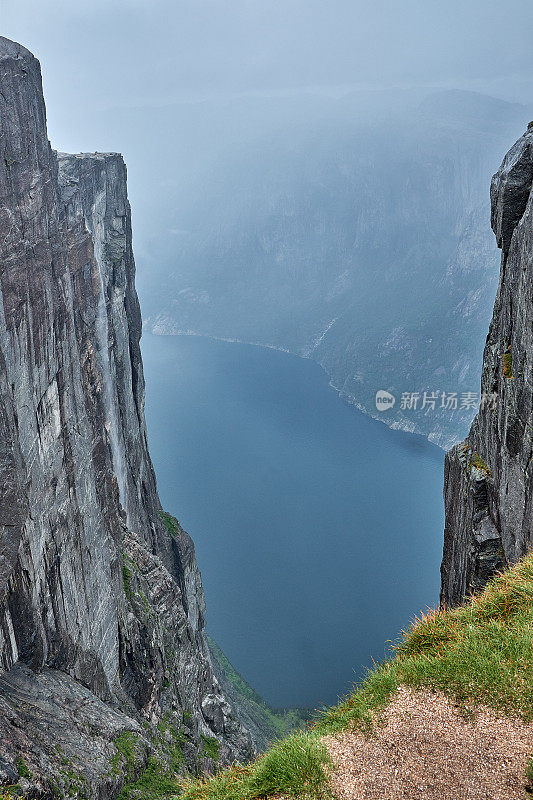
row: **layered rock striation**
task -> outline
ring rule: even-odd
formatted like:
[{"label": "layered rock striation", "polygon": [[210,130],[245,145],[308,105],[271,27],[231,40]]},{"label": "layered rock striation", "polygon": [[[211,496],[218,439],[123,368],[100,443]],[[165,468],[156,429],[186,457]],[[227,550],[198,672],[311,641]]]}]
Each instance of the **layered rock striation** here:
[{"label": "layered rock striation", "polygon": [[[88,796],[112,796],[123,779],[118,769],[112,777],[104,762],[118,752],[113,742],[124,731],[135,732],[146,758],[153,748],[152,733],[163,718],[184,744],[184,763],[208,768],[214,751],[203,746],[213,738],[221,762],[247,758],[252,750],[250,738],[235,718],[213,674],[204,632],[204,599],[192,541],[175,520],[162,512],[148,450],[144,417],[144,383],[140,349],[141,321],[136,291],[125,167],[120,154],[56,154],[48,142],[39,62],[19,44],[0,37],[0,782],[13,782],[17,757],[26,762],[36,791],[45,790],[52,777],[63,792],[61,759],[76,759],[76,769],[89,781]],[[101,763],[96,771],[91,758],[97,749]],[[90,709],[90,730],[80,708]],[[50,703],[48,686],[53,688],[54,703]]]},{"label": "layered rock striation", "polygon": [[482,380],[482,403],[466,441],[452,449],[446,456],[444,492],[446,519],[441,598],[443,603],[453,605],[469,594],[483,587],[491,575],[509,563],[514,563],[533,546],[533,190],[533,130],[531,126],[507,154],[491,185],[492,225],[498,245],[502,249],[500,281],[484,354]]}]

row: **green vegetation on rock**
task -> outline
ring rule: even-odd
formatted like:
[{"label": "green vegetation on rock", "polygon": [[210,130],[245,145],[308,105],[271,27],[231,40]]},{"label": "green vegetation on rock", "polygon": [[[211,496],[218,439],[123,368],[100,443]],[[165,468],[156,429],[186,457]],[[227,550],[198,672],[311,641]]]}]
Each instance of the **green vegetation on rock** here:
[{"label": "green vegetation on rock", "polygon": [[0,792],[0,800],[12,800],[17,797],[23,797],[24,792],[21,786],[17,782],[17,784],[5,787],[2,788],[2,792]]},{"label": "green vegetation on rock", "polygon": [[126,774],[126,779],[130,779],[135,773],[138,753],[138,739],[137,735],[130,731],[125,731],[118,736],[114,741],[116,752],[113,756],[111,762],[111,775],[116,776],[122,774]]},{"label": "green vegetation on rock", "polygon": [[203,750],[202,755],[215,761],[217,761],[219,756],[219,743],[217,739],[212,737],[207,737],[201,734],[201,738],[203,743]]},{"label": "green vegetation on rock", "polygon": [[117,800],[158,800],[176,795],[178,778],[183,770],[183,757],[182,746],[184,737],[170,721],[170,715],[165,715],[158,725],[157,730],[152,737],[153,752],[144,763],[145,750],[136,734],[128,731],[121,733],[115,741],[116,752],[111,761],[111,774],[116,777],[124,775],[125,782]]},{"label": "green vegetation on rock", "polygon": [[491,471],[485,462],[477,452],[472,454],[471,462],[471,466],[477,469],[482,472],[487,476],[491,476]]},{"label": "green vegetation on rock", "polygon": [[30,770],[21,756],[16,758],[16,766],[19,776],[30,780],[32,776]]},{"label": "green vegetation on rock", "polygon": [[[147,616],[151,616],[152,613],[148,599],[138,586],[140,573],[138,565],[135,562],[127,553],[122,552],[123,563],[122,568],[122,573],[124,593],[128,601],[132,603],[136,600],[142,604],[143,609]],[[136,578],[137,589],[134,590],[132,583],[135,574]]]},{"label": "green vegetation on rock", "polygon": [[177,786],[176,777],[171,771],[155,758],[150,757],[145,768],[137,779],[126,783],[119,795],[117,800],[159,800],[176,796]]},{"label": "green vegetation on rock", "polygon": [[122,571],[123,581],[124,593],[127,599],[131,602],[133,598],[133,594],[131,586],[132,573],[128,566],[123,562]]},{"label": "green vegetation on rock", "polygon": [[159,515],[163,522],[169,534],[174,537],[178,537],[180,533],[181,528],[178,521],[175,517],[168,513],[160,510]]}]

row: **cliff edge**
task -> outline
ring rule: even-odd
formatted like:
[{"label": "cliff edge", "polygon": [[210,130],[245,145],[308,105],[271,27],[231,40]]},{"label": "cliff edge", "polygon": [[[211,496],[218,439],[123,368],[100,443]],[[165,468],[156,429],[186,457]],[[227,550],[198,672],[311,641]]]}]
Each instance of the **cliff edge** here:
[{"label": "cliff edge", "polygon": [[48,142],[39,62],[19,44],[0,37],[0,784],[16,784],[29,795],[80,796],[115,797],[126,780],[133,781],[148,765],[170,775],[185,767],[200,771],[252,755],[251,739],[235,717],[213,674],[204,629],[204,599],[192,541],[175,520],[162,512],[148,450],[144,416],[144,382],[140,350],[141,320],[134,282],[135,271],[124,162],[119,154],[56,154]]},{"label": "cliff edge", "polygon": [[446,456],[444,493],[446,517],[441,593],[442,604],[455,605],[468,595],[482,588],[493,574],[508,564],[515,564],[533,545],[533,162],[533,129],[531,124],[527,132],[519,139],[506,156],[491,185],[492,227],[502,251],[500,281],[484,353],[482,380],[482,402],[467,439],[452,449]]}]

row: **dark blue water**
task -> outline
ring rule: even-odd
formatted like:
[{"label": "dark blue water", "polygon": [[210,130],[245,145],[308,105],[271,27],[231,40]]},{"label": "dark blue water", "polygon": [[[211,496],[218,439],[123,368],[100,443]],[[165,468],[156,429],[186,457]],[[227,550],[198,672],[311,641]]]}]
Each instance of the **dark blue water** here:
[{"label": "dark blue water", "polygon": [[387,653],[386,640],[394,639],[416,611],[437,603],[443,526],[442,492],[443,452],[423,439],[387,428],[340,401],[321,368],[311,361],[272,350],[193,337],[157,337],[145,334],[142,341],[147,388],[147,418],[150,447],[163,505],[176,516],[193,537],[206,592],[208,629],[238,670],[273,706],[332,704],[362,673],[363,667]]}]

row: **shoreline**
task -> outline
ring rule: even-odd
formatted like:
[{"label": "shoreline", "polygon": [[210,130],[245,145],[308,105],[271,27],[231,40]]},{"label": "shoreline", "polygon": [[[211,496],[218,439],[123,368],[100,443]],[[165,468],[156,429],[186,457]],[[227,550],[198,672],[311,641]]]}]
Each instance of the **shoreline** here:
[{"label": "shoreline", "polygon": [[399,431],[421,437],[445,453],[460,440],[459,436],[455,442],[451,437],[441,437],[450,440],[442,443],[418,429],[415,424],[400,420],[395,420],[389,423],[384,417],[373,413],[354,397],[345,392],[334,384],[327,371],[321,363],[312,357],[311,353],[306,355],[278,346],[259,342],[247,341],[231,337],[225,337],[202,333],[191,329],[179,329],[171,331],[160,331],[148,326],[152,324],[149,318],[143,321],[143,331],[155,336],[185,336],[202,338],[214,341],[239,344],[277,351],[299,358],[312,361],[320,367],[326,376],[329,385],[346,404],[355,408],[366,416],[386,426],[391,430]]}]

